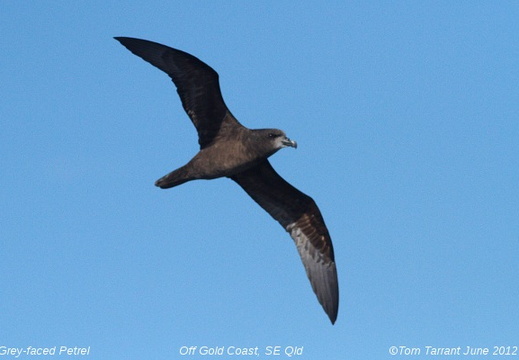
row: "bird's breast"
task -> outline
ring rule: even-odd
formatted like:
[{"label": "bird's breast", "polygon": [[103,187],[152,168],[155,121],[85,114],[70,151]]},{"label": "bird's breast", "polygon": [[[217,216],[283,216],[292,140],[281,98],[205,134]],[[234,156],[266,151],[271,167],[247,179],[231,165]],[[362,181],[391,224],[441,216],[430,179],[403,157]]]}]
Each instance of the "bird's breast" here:
[{"label": "bird's breast", "polygon": [[241,172],[255,165],[261,161],[263,157],[257,156],[241,143],[230,142],[219,143],[203,149],[191,161],[193,169],[196,169],[200,178],[210,179],[220,177],[229,177]]}]

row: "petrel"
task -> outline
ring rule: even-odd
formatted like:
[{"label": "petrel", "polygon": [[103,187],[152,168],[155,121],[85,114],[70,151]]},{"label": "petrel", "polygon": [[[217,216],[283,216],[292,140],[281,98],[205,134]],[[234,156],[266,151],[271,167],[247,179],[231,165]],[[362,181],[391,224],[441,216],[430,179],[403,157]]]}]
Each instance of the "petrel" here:
[{"label": "petrel", "polygon": [[197,58],[185,52],[157,43],[140,39],[124,37],[114,37],[130,51],[169,75],[176,87],[184,109],[198,132],[200,151],[186,164],[157,180],[154,185],[164,189],[173,187],[192,180],[228,177],[239,185],[290,234],[296,245],[312,287],[321,305],[333,324],[337,319],[339,297],[337,273],[332,242],[323,218],[314,200],[285,181],[272,167],[268,158],[283,147],[297,147],[296,142],[289,139],[281,129],[249,129],[240,124],[225,105],[220,89],[218,72]]}]

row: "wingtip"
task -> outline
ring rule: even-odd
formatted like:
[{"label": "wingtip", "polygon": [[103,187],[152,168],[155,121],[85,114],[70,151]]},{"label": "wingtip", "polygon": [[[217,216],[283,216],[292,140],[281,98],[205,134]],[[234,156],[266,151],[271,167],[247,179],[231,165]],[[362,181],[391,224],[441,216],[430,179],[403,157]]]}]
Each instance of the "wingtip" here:
[{"label": "wingtip", "polygon": [[[334,325],[337,319],[338,315],[338,306],[339,308],[338,293],[337,296],[332,307],[332,309],[325,309],[326,312],[332,324],[333,325]],[[338,287],[337,290],[338,292]]]},{"label": "wingtip", "polygon": [[334,325],[337,319],[337,312],[333,313],[328,313],[328,316],[330,320],[332,325]]},{"label": "wingtip", "polygon": [[121,36],[116,36],[112,38],[116,40],[119,42],[124,46],[127,47],[127,45],[135,42],[142,41],[142,40],[136,38]]},{"label": "wingtip", "polygon": [[116,40],[119,42],[123,45],[125,45],[125,42],[132,39],[132,38],[121,36],[116,36],[112,38]]},{"label": "wingtip", "polygon": [[332,325],[334,325],[337,319],[338,315],[338,299],[332,304],[325,304],[323,303],[321,304],[330,321]]},{"label": "wingtip", "polygon": [[125,39],[127,39],[126,37],[116,36],[112,38],[116,40],[117,40],[120,44],[126,47],[125,43]]}]

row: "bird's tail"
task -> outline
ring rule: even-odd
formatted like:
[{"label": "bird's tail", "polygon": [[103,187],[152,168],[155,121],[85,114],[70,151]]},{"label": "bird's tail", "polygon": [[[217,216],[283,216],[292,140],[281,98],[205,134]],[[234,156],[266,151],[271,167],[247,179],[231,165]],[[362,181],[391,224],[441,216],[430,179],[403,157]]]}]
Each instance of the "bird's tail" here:
[{"label": "bird's tail", "polygon": [[155,185],[163,189],[165,189],[177,186],[188,181],[193,180],[193,178],[189,175],[187,170],[185,166],[177,169],[162,177],[155,182]]}]

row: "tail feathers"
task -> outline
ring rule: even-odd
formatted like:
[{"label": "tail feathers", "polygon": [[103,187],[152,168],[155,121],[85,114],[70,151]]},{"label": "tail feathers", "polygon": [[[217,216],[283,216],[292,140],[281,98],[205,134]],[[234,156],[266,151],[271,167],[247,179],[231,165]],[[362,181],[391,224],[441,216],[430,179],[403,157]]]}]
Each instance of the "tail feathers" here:
[{"label": "tail feathers", "polygon": [[155,185],[163,189],[174,187],[191,180],[194,179],[188,175],[188,172],[185,167],[180,167],[182,168],[177,169],[162,177],[155,182]]}]

